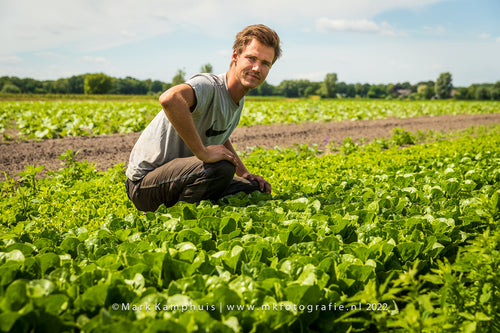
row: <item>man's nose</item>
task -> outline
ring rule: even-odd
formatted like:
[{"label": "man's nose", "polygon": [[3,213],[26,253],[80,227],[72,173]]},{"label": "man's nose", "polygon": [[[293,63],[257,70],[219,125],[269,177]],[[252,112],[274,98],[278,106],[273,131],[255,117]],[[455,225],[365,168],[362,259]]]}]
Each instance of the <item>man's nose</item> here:
[{"label": "man's nose", "polygon": [[258,61],[256,61],[253,65],[252,70],[255,72],[260,72],[261,70],[261,66],[262,66],[260,62]]}]

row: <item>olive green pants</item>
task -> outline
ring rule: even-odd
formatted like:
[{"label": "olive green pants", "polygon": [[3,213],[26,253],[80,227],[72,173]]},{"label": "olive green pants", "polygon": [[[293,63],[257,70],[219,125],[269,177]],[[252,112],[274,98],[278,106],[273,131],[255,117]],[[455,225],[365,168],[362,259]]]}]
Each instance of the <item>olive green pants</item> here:
[{"label": "olive green pants", "polygon": [[168,207],[173,206],[178,200],[192,203],[204,200],[216,200],[224,196],[241,192],[250,193],[259,190],[259,186],[257,182],[235,176],[235,165],[225,160],[214,163],[205,163],[195,157],[188,157],[175,159],[150,172],[143,179],[133,182],[127,178],[126,184],[127,194],[138,210],[145,211],[154,211],[162,204]]}]

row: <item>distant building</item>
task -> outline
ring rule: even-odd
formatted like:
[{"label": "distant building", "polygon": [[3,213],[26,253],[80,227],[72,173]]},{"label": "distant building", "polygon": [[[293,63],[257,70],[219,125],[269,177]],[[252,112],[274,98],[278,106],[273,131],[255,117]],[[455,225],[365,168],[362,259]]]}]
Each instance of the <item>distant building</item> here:
[{"label": "distant building", "polygon": [[396,91],[399,96],[407,96],[411,94],[413,92],[409,89],[399,89]]}]

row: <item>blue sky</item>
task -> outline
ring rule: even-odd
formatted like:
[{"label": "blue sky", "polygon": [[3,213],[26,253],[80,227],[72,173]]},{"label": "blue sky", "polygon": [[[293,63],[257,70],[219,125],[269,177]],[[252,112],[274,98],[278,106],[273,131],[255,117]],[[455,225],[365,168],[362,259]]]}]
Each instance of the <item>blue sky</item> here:
[{"label": "blue sky", "polygon": [[408,81],[414,84],[420,81],[434,80],[443,72],[451,72],[455,86],[467,86],[471,84],[500,81],[500,0],[329,0],[257,0],[251,1],[229,0],[186,0],[182,1],[158,0],[43,0],[0,0],[0,76],[30,77],[43,80],[60,78],[84,73],[101,72],[117,77],[131,76],[140,79],[157,79],[168,83],[179,69],[185,70],[187,77],[197,73],[203,64],[210,63],[218,74],[228,69],[234,35],[248,24],[263,23],[276,30],[282,39],[283,56],[273,67],[268,77],[268,83],[277,84],[286,79],[307,79],[320,82],[327,73],[337,73],[339,81],[351,83],[392,83]]}]

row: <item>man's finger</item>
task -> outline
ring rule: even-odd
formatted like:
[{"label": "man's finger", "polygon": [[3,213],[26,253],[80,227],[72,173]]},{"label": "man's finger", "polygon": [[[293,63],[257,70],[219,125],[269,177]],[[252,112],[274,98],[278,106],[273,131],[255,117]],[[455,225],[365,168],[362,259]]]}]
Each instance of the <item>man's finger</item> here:
[{"label": "man's finger", "polygon": [[266,192],[270,194],[271,192],[271,187],[270,183],[266,182],[265,188],[266,186]]}]

